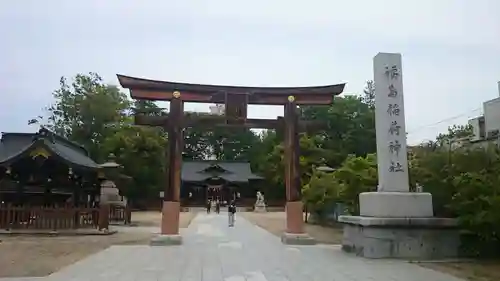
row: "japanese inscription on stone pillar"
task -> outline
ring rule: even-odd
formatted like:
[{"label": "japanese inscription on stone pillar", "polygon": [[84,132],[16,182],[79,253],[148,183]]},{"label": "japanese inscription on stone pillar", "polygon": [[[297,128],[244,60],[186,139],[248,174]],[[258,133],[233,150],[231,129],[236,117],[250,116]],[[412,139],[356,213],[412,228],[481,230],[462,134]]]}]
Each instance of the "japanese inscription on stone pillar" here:
[{"label": "japanese inscription on stone pillar", "polygon": [[402,63],[401,54],[391,53],[379,53],[374,58],[375,107],[376,121],[376,135],[379,184],[378,191],[395,192],[409,192],[407,151],[405,125],[404,106],[402,76]]}]

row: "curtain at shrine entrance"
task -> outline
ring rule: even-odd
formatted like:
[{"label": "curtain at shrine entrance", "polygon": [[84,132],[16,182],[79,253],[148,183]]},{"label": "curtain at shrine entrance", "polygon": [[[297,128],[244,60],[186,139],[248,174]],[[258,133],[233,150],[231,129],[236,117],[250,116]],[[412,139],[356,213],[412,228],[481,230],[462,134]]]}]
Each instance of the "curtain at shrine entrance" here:
[{"label": "curtain at shrine entrance", "polygon": [[211,200],[214,201],[218,200],[223,203],[228,201],[229,200],[228,195],[227,188],[222,184],[216,185],[212,185],[208,184],[207,187],[206,192],[207,190],[207,197],[206,195],[207,200]]},{"label": "curtain at shrine entrance", "polygon": [[213,200],[226,201],[226,204],[234,200],[241,200],[239,195],[243,196],[243,191],[240,190],[240,186],[225,182],[217,181],[219,182],[212,182],[206,181],[202,183],[184,183],[181,192],[181,201],[184,206],[195,206],[202,207],[206,206],[207,200]]}]

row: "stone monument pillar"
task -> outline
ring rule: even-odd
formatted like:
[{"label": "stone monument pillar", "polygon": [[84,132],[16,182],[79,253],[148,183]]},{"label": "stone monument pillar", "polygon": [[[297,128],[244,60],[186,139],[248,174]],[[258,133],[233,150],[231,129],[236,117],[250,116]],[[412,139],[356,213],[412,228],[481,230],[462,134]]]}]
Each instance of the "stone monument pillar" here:
[{"label": "stone monument pillar", "polygon": [[432,197],[430,193],[420,192],[410,192],[409,183],[404,107],[402,62],[401,54],[393,53],[379,53],[374,58],[375,108],[378,173],[379,184],[376,192],[367,192],[359,194],[360,206],[360,216],[340,216],[338,220],[344,224],[344,233],[343,250],[354,251],[362,256],[372,258],[396,257],[403,258],[435,258],[456,256],[458,247],[458,232],[454,228],[456,222],[452,219],[445,219],[433,218]]},{"label": "stone monument pillar", "polygon": [[432,197],[430,193],[410,193],[409,184],[406,133],[404,109],[402,63],[400,54],[379,53],[374,59],[375,107],[377,152],[378,175],[379,183],[377,192],[369,192],[360,194],[360,215],[372,217],[433,217]]}]

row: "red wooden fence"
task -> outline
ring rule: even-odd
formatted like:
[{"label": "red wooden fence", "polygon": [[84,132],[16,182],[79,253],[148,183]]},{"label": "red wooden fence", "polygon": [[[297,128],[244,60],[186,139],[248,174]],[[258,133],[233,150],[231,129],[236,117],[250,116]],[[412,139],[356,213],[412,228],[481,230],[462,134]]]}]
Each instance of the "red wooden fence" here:
[{"label": "red wooden fence", "polygon": [[102,212],[99,208],[87,208],[65,207],[31,207],[23,206],[19,207],[4,205],[0,205],[0,229],[33,229],[54,230],[84,228],[99,228],[99,217]]}]

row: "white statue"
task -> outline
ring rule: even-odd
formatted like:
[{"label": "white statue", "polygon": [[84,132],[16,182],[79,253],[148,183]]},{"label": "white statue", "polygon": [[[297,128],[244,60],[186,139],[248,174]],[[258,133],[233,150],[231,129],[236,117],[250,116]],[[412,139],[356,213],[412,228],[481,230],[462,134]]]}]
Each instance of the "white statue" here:
[{"label": "white statue", "polygon": [[257,196],[256,202],[254,207],[254,211],[259,212],[266,212],[266,206],[264,196],[260,191],[257,191],[256,198]]},{"label": "white statue", "polygon": [[258,190],[256,195],[257,199],[257,202],[262,202],[262,203],[264,202],[264,198],[263,194],[259,191]]}]

